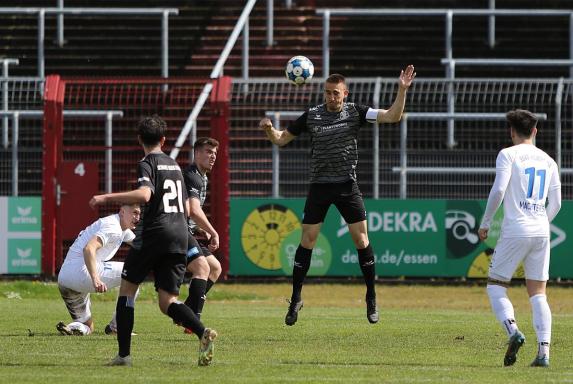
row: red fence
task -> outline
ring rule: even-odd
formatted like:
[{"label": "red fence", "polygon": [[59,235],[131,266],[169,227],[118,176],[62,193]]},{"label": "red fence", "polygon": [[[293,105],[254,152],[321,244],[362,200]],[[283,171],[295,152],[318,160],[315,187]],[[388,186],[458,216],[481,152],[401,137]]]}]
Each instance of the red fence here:
[{"label": "red fence", "polygon": [[[78,232],[91,222],[86,213],[78,215],[74,207],[86,206],[93,192],[86,185],[82,188],[73,188],[72,212],[67,212],[65,202],[71,198],[61,186],[66,184],[70,190],[76,181],[66,180],[76,167],[81,166],[83,170],[94,169],[97,174],[97,193],[104,193],[110,185],[113,192],[129,190],[135,186],[137,169],[136,164],[144,156],[136,138],[135,124],[142,117],[157,113],[169,124],[164,152],[170,152],[207,79],[160,79],[152,78],[104,79],[61,79],[57,76],[49,76],[46,82],[45,99],[43,193],[43,274],[54,275],[58,269],[69,246]],[[211,193],[208,197],[205,209],[220,234],[221,240],[220,257],[226,274],[228,262],[228,207],[228,177],[226,173],[228,110],[229,79],[220,83],[226,84],[226,92],[213,92],[211,102],[217,112],[213,114],[208,102],[199,117],[197,136],[214,136],[222,143],[218,158],[218,165],[214,172],[218,181],[211,184]],[[113,118],[111,144],[106,146],[106,121],[101,117],[63,118],[62,110],[85,111],[122,111],[123,117]],[[191,147],[189,142],[181,150],[177,160],[183,166],[188,165]],[[101,207],[98,215],[102,216],[117,211],[117,206]],[[70,168],[72,172],[61,172]],[[226,111],[226,117],[220,115]],[[111,158],[111,174],[109,164]]]}]

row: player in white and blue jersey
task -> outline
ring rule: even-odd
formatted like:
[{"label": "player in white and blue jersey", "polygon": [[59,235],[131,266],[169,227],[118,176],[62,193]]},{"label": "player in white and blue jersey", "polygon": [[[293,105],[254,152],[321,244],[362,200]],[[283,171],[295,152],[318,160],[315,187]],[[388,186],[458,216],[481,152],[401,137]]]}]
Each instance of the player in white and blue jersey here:
[{"label": "player in white and blue jersey", "polygon": [[504,359],[504,366],[514,365],[518,351],[525,341],[523,333],[518,329],[512,304],[507,295],[507,287],[518,265],[523,262],[525,273],[526,285],[532,308],[534,326],[538,343],[538,353],[531,366],[548,366],[552,318],[546,295],[546,283],[549,277],[550,245],[550,223],[560,210],[561,204],[561,186],[557,164],[550,156],[533,144],[537,131],[537,118],[529,111],[516,109],[507,113],[507,122],[510,129],[512,141],[514,145],[499,152],[496,162],[496,177],[488,199],[485,213],[478,233],[481,240],[487,239],[489,229],[496,211],[503,201],[504,215],[500,237],[494,252],[489,269],[487,291],[493,311],[509,337],[508,347]]}]

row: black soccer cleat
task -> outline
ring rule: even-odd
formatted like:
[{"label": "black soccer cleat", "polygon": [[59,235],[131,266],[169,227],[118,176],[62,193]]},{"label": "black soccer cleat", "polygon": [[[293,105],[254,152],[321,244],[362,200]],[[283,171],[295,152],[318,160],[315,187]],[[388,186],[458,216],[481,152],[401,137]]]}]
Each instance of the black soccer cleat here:
[{"label": "black soccer cleat", "polygon": [[291,326],[295,324],[297,321],[298,316],[298,312],[302,309],[303,305],[303,300],[296,302],[290,302],[289,308],[287,314],[285,318],[285,323],[287,326]]},{"label": "black soccer cleat", "polygon": [[367,317],[368,321],[372,324],[377,323],[379,320],[379,316],[375,298],[370,298],[372,299],[366,299],[367,311]]},{"label": "black soccer cleat", "polygon": [[525,338],[523,334],[518,329],[509,339],[508,343],[508,347],[506,353],[504,357],[504,366],[512,366],[516,362],[517,358],[517,354],[522,345],[525,343]]}]

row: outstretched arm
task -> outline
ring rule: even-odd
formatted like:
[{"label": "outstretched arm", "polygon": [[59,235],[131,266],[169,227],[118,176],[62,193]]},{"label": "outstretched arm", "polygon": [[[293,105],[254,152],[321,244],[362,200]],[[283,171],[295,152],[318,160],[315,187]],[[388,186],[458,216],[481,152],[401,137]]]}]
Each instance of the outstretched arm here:
[{"label": "outstretched arm", "polygon": [[411,85],[416,75],[416,73],[413,65],[408,65],[405,70],[402,70],[399,79],[399,88],[394,102],[388,110],[382,109],[378,110],[377,121],[379,123],[392,123],[400,121],[402,116],[406,100],[406,92]]},{"label": "outstretched arm", "polygon": [[259,127],[264,130],[266,134],[268,139],[274,144],[279,146],[283,146],[287,144],[295,138],[296,136],[292,134],[287,130],[280,131],[275,129],[272,125],[271,119],[265,118],[259,123]]},{"label": "outstretched arm", "polygon": [[94,195],[89,203],[90,207],[94,208],[99,205],[102,205],[106,203],[129,204],[144,204],[148,202],[151,197],[151,188],[144,186],[138,189],[127,192],[113,193],[106,194],[100,195]]}]

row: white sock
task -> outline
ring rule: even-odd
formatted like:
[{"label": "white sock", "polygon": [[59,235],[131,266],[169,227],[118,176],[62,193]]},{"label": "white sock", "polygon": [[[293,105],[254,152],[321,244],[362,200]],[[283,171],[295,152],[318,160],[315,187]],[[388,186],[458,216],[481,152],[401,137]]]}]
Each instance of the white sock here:
[{"label": "white sock", "polygon": [[487,291],[493,311],[497,319],[502,325],[508,336],[508,337],[515,333],[518,329],[515,319],[514,310],[513,306],[507,295],[507,288],[497,285],[493,285],[487,284]]},{"label": "white sock", "polygon": [[82,334],[83,335],[87,335],[91,334],[91,328],[86,325],[80,322],[73,322],[67,325],[71,330],[75,329],[79,330]]},{"label": "white sock", "polygon": [[550,344],[546,342],[542,342],[538,343],[538,354],[537,356],[541,358],[544,357],[549,358],[549,356]]},{"label": "white sock", "polygon": [[549,356],[549,345],[551,341],[551,335],[552,317],[550,308],[548,304],[546,294],[539,294],[530,297],[530,301],[532,309],[533,323],[537,337],[537,340],[539,344],[539,352],[538,356],[541,357],[545,355]]}]

